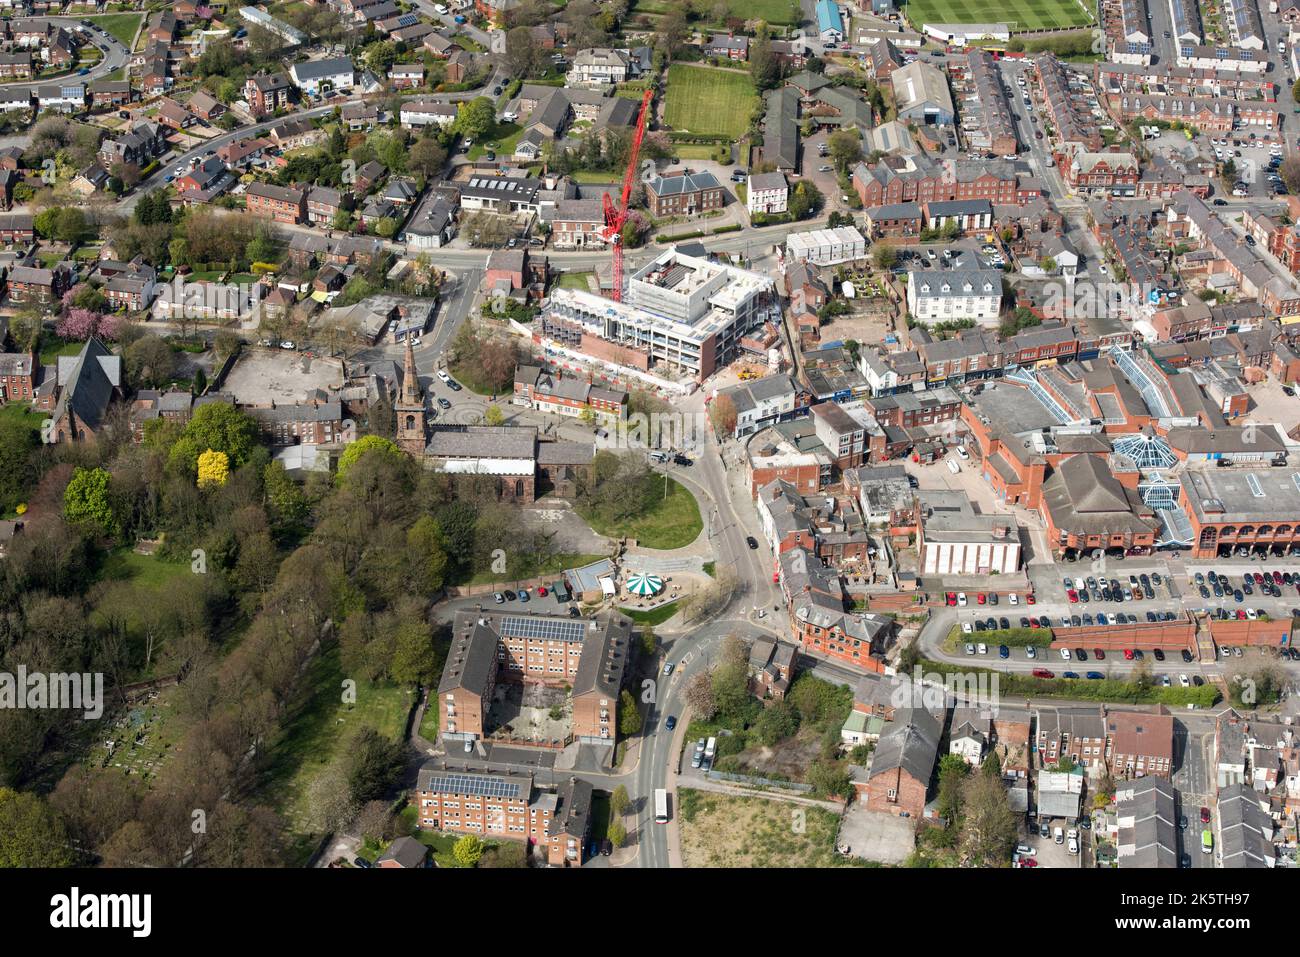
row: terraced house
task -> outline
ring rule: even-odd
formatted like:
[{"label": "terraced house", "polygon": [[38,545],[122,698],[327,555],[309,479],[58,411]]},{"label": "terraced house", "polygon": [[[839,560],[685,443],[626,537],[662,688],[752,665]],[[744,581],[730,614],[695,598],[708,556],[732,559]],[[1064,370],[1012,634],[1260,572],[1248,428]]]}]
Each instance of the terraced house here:
[{"label": "terraced house", "polygon": [[305,214],[305,195],[303,190],[260,183],[254,183],[249,186],[245,195],[247,211],[256,215],[266,216],[277,222],[297,225],[303,221]]}]

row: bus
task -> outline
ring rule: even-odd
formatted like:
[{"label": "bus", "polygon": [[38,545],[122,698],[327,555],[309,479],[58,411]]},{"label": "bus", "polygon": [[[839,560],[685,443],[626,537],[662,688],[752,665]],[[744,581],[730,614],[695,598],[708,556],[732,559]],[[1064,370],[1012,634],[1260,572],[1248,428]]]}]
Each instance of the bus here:
[{"label": "bus", "polygon": [[666,789],[659,788],[654,791],[655,822],[659,824],[663,824],[667,823],[669,819],[668,804],[668,797]]},{"label": "bus", "polygon": [[1202,851],[1205,853],[1211,853],[1213,850],[1213,838],[1212,831],[1208,828],[1203,830],[1201,838],[1202,842]]}]

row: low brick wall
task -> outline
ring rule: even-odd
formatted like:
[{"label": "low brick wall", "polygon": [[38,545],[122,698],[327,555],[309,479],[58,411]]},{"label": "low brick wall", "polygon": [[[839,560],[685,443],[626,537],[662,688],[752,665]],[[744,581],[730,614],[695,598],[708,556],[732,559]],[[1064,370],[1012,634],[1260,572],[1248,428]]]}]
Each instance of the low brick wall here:
[{"label": "low brick wall", "polygon": [[1172,622],[1107,625],[1053,630],[1052,648],[1070,647],[1082,647],[1088,650],[1099,647],[1104,650],[1141,649],[1186,649],[1195,652],[1196,624],[1191,619]]},{"label": "low brick wall", "polygon": [[1260,646],[1279,647],[1285,643],[1284,638],[1293,641],[1293,620],[1288,618],[1263,621],[1220,620],[1212,619],[1209,623],[1210,634],[1217,646]]}]

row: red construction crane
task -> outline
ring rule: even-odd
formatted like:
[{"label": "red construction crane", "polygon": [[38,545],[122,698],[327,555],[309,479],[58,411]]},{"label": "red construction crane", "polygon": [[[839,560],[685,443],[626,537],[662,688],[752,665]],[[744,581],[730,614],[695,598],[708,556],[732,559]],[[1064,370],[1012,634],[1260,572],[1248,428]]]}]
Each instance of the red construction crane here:
[{"label": "red construction crane", "polygon": [[612,298],[616,301],[621,301],[623,282],[623,253],[621,233],[628,216],[628,206],[637,171],[638,154],[643,140],[650,103],[653,97],[653,90],[646,89],[629,152],[628,162],[623,181],[620,205],[616,208],[608,191],[603,196],[603,207],[605,226],[602,235],[613,248],[613,279]]}]

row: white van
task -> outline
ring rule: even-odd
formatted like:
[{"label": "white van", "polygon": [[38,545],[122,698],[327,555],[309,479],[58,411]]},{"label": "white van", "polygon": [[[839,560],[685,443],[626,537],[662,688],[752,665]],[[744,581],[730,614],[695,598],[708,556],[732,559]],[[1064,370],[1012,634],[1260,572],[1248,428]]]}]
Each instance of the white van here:
[{"label": "white van", "polygon": [[449,12],[447,7],[442,4],[435,4],[434,7],[436,13],[440,15],[445,15]]},{"label": "white van", "polygon": [[957,454],[961,459],[965,460],[969,458],[969,454],[963,446],[956,446],[955,450]]},{"label": "white van", "polygon": [[951,458],[947,460],[947,464],[949,471],[955,475],[961,471],[960,466],[955,459]]},{"label": "white van", "polygon": [[1068,841],[1068,852],[1073,855],[1077,855],[1079,851],[1077,838],[1071,837]]},{"label": "white van", "polygon": [[436,374],[439,379],[444,383],[448,382],[450,378],[447,372],[443,370],[437,370]]},{"label": "white van", "polygon": [[1060,826],[1056,826],[1053,831],[1054,842],[1059,845],[1064,843],[1064,832]]}]

